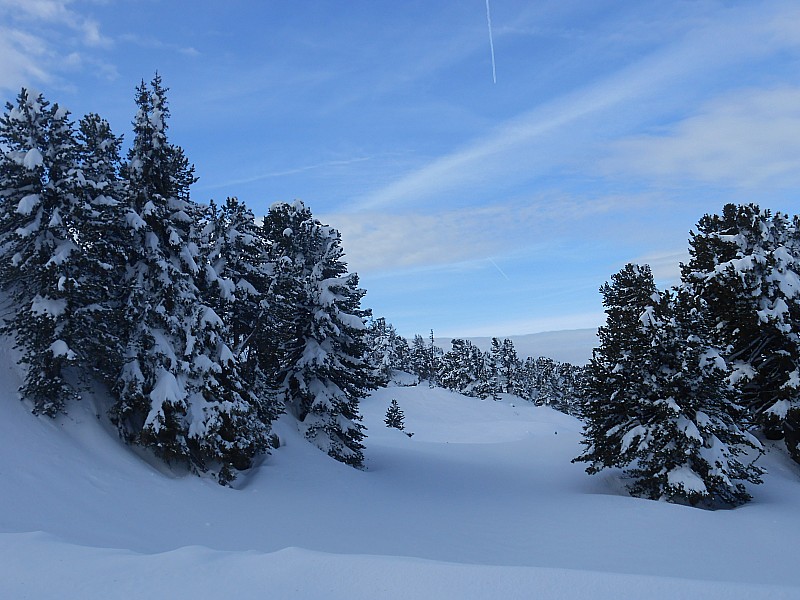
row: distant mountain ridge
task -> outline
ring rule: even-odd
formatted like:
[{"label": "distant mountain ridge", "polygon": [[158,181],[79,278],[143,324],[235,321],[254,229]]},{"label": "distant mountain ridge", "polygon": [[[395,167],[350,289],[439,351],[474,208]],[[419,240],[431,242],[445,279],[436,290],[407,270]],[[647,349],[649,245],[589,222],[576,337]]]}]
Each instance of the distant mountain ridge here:
[{"label": "distant mountain ridge", "polygon": [[[501,339],[510,339],[514,344],[518,357],[523,360],[527,357],[537,358],[541,356],[550,358],[560,362],[566,362],[576,365],[582,365],[587,364],[592,354],[592,349],[598,345],[597,330],[593,328],[552,331],[529,334],[509,336],[495,336]],[[490,348],[492,337],[464,337],[486,352]],[[446,351],[450,348],[452,338],[439,338],[436,343]]]}]

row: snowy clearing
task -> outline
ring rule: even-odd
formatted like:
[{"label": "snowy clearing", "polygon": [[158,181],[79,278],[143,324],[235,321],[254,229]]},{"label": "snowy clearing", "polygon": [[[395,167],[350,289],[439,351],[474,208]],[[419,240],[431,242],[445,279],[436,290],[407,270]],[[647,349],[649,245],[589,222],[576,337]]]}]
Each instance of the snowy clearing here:
[{"label": "snowy clearing", "polygon": [[[800,529],[800,467],[773,445],[762,463],[769,469],[764,485],[752,487],[753,502],[735,510],[713,512],[627,497],[615,473],[591,477],[569,461],[579,453],[580,423],[573,418],[505,396],[500,402],[468,398],[440,389],[401,387],[378,391],[361,404],[368,430],[366,471],[358,471],[330,459],[302,439],[288,420],[275,425],[284,445],[231,490],[205,479],[164,473],[123,446],[97,419],[94,403],[87,399],[61,419],[34,418],[13,393],[3,393],[0,444],[5,461],[0,465],[0,598],[213,598],[230,595],[240,598],[774,598],[800,598],[793,533]],[[400,403],[411,438],[382,424],[392,398]],[[9,356],[4,355],[0,368],[1,390],[14,390],[20,383]]]}]

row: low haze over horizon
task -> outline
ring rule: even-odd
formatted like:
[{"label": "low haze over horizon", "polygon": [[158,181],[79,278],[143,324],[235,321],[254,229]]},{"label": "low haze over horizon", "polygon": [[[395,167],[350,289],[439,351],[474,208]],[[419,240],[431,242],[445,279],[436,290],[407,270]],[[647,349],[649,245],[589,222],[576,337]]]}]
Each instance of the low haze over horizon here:
[{"label": "low haze over horizon", "polygon": [[192,191],[196,202],[239,196],[259,217],[277,200],[303,199],[317,217],[341,231],[347,259],[368,292],[364,303],[408,336],[435,328],[437,337],[510,335],[599,326],[604,320],[598,287],[627,262],[649,263],[660,286],[675,284],[690,230],[704,213],[719,212],[726,202],[749,203],[793,214],[800,212],[800,4],[788,1],[549,1],[491,0],[491,43],[486,0],[385,2],[381,0],[265,2],[160,2],[153,0],[0,0],[0,84],[3,100],[12,100],[21,86],[35,88],[79,116],[91,111],[104,116],[129,142],[135,85],[158,70],[170,90],[170,140],[184,148],[200,179]]}]

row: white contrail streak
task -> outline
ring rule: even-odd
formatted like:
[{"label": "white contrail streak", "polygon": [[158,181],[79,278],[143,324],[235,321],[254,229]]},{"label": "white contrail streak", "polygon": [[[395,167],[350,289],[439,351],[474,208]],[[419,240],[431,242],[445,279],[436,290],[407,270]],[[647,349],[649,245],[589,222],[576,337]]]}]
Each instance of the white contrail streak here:
[{"label": "white contrail streak", "polygon": [[486,0],[486,5],[487,21],[489,33],[490,48],[491,52],[492,66],[492,71],[493,83],[497,84],[496,83],[496,69],[494,47],[493,43],[492,28],[490,8],[490,4],[489,0]]},{"label": "white contrail streak", "polygon": [[497,264],[491,257],[488,259],[497,270],[506,280],[510,281],[510,279],[507,275]]}]

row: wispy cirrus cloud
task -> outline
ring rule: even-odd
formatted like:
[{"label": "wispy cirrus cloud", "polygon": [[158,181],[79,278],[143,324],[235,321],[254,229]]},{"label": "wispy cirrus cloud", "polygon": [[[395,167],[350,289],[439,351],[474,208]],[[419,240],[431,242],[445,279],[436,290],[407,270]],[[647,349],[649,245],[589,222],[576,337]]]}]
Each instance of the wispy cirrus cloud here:
[{"label": "wispy cirrus cloud", "polygon": [[732,187],[796,187],[800,182],[800,87],[783,87],[774,89],[746,89],[727,94],[710,102],[695,114],[666,127],[659,133],[625,139],[613,145],[610,157],[601,162],[601,168],[610,173],[651,178],[661,181],[696,181]]},{"label": "wispy cirrus cloud", "polygon": [[200,55],[200,52],[192,46],[184,46],[164,41],[154,37],[129,33],[120,36],[120,41],[132,44],[144,48],[154,50],[165,50],[182,54],[186,56],[195,57]]},{"label": "wispy cirrus cloud", "polygon": [[787,32],[786,21],[799,21],[800,12],[794,5],[778,2],[765,8],[741,7],[721,13],[720,18],[699,23],[676,40],[672,41],[597,81],[540,105],[506,122],[471,142],[425,164],[394,181],[363,196],[355,206],[365,209],[424,203],[447,194],[455,196],[480,186],[489,187],[495,182],[523,181],[545,171],[565,167],[582,140],[618,136],[641,126],[642,121],[653,118],[646,107],[650,101],[656,105],[663,95],[675,95],[680,86],[689,86],[705,74],[759,59],[774,52],[797,48],[800,37]]},{"label": "wispy cirrus cloud", "polygon": [[[508,278],[493,260],[498,257],[512,255],[539,247],[539,253],[554,252],[568,252],[553,241],[568,231],[591,230],[597,218],[622,210],[636,211],[650,201],[648,196],[606,196],[593,199],[543,196],[485,206],[435,210],[427,212],[412,211],[404,212],[366,211],[344,212],[321,215],[321,219],[334,225],[342,234],[348,262],[357,271],[367,273],[387,273],[398,270],[447,267],[468,268],[476,261],[484,268],[498,269],[500,276]],[[587,232],[587,239],[593,235]]]},{"label": "wispy cirrus cloud", "polygon": [[29,80],[44,82],[48,81],[50,77],[44,62],[47,54],[47,46],[40,38],[16,29],[0,27],[0,55],[4,58],[0,62],[0,89],[14,89],[22,82]]},{"label": "wispy cirrus cloud", "polygon": [[689,255],[687,250],[667,250],[660,252],[654,252],[638,257],[630,262],[638,264],[646,264],[650,266],[655,280],[664,285],[672,285],[677,283],[680,279],[680,264],[688,262]]},{"label": "wispy cirrus cloud", "polygon": [[220,182],[205,186],[200,186],[196,189],[206,190],[217,189],[237,185],[253,183],[270,179],[305,173],[313,171],[347,166],[372,160],[370,157],[357,157],[355,158],[325,161],[318,163],[298,166],[278,171],[266,171],[254,174],[250,176]]},{"label": "wispy cirrus cloud", "polygon": [[82,15],[70,6],[74,4],[73,0],[0,0],[0,15],[21,25],[27,23],[39,23],[65,26],[80,35],[83,43],[90,46],[98,46],[109,45],[112,41],[101,33],[99,24],[93,19]]},{"label": "wispy cirrus cloud", "polygon": [[[79,50],[87,48],[92,49],[111,46],[111,40],[102,34],[99,24],[94,20],[83,15],[73,7],[73,0],[0,0],[0,19],[3,23],[0,27],[0,89],[14,89],[21,85],[36,81],[43,83],[51,83],[61,71],[73,69],[82,64],[91,64],[96,67],[102,65],[96,60],[84,57]],[[73,41],[64,43],[65,36]],[[108,69],[98,69],[107,73]]]}]

